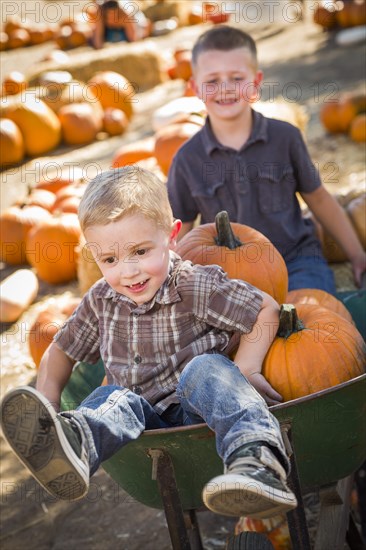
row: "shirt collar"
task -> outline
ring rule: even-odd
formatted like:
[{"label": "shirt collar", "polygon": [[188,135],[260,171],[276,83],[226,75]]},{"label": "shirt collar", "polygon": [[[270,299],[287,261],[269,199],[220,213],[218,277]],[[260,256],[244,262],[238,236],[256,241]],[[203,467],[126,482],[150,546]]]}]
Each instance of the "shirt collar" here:
[{"label": "shirt collar", "polygon": [[[248,140],[243,147],[243,149],[258,141],[268,141],[268,121],[262,114],[252,109],[253,126],[251,134]],[[209,118],[207,116],[205,124],[202,130],[202,134],[203,145],[206,152],[209,156],[215,149],[227,149],[227,147],[221,144],[216,138],[213,132]]]},{"label": "shirt collar", "polygon": [[148,311],[153,307],[155,303],[166,304],[175,303],[181,301],[181,298],[175,284],[175,278],[180,265],[182,261],[178,255],[172,251],[169,252],[170,257],[169,264],[168,277],[151,300],[139,306],[138,306],[131,300],[127,297],[117,292],[113,289],[105,282],[105,286],[100,291],[98,296],[116,301],[125,303],[131,310],[138,311],[142,313]]}]

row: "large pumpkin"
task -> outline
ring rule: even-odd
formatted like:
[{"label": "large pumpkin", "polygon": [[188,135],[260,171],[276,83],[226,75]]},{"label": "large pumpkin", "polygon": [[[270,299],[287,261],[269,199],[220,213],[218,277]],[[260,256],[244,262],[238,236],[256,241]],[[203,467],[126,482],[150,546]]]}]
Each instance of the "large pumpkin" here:
[{"label": "large pumpkin", "polygon": [[25,149],[25,153],[32,157],[39,156],[48,152],[55,148],[59,143],[61,139],[61,125],[59,120],[53,111],[40,99],[30,92],[15,96],[7,96],[1,99],[1,103],[0,116],[11,119],[19,128],[23,136]]},{"label": "large pumpkin", "polygon": [[262,373],[276,391],[280,392],[285,402],[321,391],[347,381],[364,373],[366,357],[366,347],[363,338],[353,324],[328,309],[317,306],[305,304],[292,305],[286,304],[281,306],[280,323],[277,335],[266,356],[263,365]]},{"label": "large pumpkin", "polygon": [[0,147],[1,151],[0,164],[1,168],[7,168],[12,165],[21,162],[24,156],[24,142],[23,137],[19,128],[12,120],[4,118],[0,119]]},{"label": "large pumpkin", "polygon": [[226,272],[230,278],[242,279],[273,296],[280,303],[284,303],[288,288],[288,275],[286,265],[282,257],[275,247],[263,234],[248,226],[236,223],[230,223],[227,212],[219,212],[216,217],[216,223],[202,225],[193,229],[178,242],[177,253],[183,258],[202,265],[215,264],[220,265]]},{"label": "large pumpkin", "polygon": [[109,71],[103,71],[95,74],[88,82],[88,87],[93,94],[97,97],[104,109],[111,107],[121,109],[126,115],[130,119],[133,113],[133,103],[135,100],[135,90],[131,83],[123,76],[117,72]]},{"label": "large pumpkin", "polygon": [[294,290],[288,292],[286,300],[286,303],[294,304],[295,306],[299,304],[307,304],[320,306],[331,310],[350,322],[353,323],[352,317],[348,310],[341,301],[329,293],[320,289],[306,288]]},{"label": "large pumpkin", "polygon": [[47,283],[54,284],[66,283],[76,278],[76,263],[77,261],[76,248],[79,242],[81,231],[77,215],[72,213],[62,214],[56,216],[52,216],[41,224],[33,228],[29,233],[26,240],[26,254],[28,262],[35,268],[39,278]]},{"label": "large pumpkin", "polygon": [[1,241],[0,260],[12,265],[19,265],[27,262],[26,255],[26,239],[29,232],[34,226],[51,217],[51,214],[45,209],[38,206],[28,206],[23,204],[19,206],[14,205],[4,210],[0,216],[0,237]]}]

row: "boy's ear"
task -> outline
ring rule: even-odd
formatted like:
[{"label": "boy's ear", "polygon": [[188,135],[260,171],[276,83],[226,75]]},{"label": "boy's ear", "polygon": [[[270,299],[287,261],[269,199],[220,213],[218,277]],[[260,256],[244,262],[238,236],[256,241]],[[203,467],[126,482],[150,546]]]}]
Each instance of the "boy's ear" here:
[{"label": "boy's ear", "polygon": [[177,243],[177,237],[182,226],[182,221],[178,219],[174,221],[170,235],[169,244],[170,244],[170,248],[174,249]]},{"label": "boy's ear", "polygon": [[201,99],[202,99],[202,96],[200,92],[201,91],[197,85],[195,80],[194,77],[191,77],[189,80],[189,84],[192,90],[194,91],[195,95]]}]

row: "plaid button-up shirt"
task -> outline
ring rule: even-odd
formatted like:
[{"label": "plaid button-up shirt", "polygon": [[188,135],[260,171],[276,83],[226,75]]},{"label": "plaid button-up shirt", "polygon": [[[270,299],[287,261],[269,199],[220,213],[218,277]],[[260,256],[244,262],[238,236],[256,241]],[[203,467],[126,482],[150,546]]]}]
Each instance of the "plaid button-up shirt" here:
[{"label": "plaid button-up shirt", "polygon": [[241,335],[250,332],[260,310],[263,298],[261,291],[243,281],[229,279],[220,267],[215,265],[207,266],[192,265],[190,261],[183,261],[172,251],[168,278],[150,302],[138,305],[128,298],[116,292],[102,279],[96,283],[84,297],[76,311],[55,337],[58,346],[70,357],[77,361],[95,363],[101,356],[105,367],[108,383],[126,387],[144,396],[160,414],[171,404],[177,402],[175,391],[181,371],[192,358],[203,353],[229,353]]}]

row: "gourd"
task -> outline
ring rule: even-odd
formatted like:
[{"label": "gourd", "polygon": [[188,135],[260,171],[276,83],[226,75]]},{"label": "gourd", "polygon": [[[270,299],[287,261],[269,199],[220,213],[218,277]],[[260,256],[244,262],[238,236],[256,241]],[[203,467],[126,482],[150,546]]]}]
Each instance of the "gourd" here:
[{"label": "gourd", "polygon": [[317,306],[299,303],[296,307],[291,304],[281,305],[279,330],[264,359],[262,373],[276,391],[282,395],[284,401],[288,401],[324,390],[347,381],[364,373],[366,356],[366,347],[363,338],[354,325],[340,316],[328,309]]},{"label": "gourd", "polygon": [[324,290],[311,288],[301,288],[303,289],[292,290],[287,293],[286,303],[294,304],[295,306],[299,304],[307,304],[320,306],[331,310],[350,322],[353,323],[352,317],[348,310],[341,301],[334,296]]},{"label": "gourd", "polygon": [[284,303],[288,288],[288,275],[286,265],[281,255],[271,242],[262,234],[258,231],[245,225],[230,222],[227,212],[223,211],[217,214],[215,223],[202,225],[192,229],[178,242],[176,250],[181,257],[200,265],[216,264],[222,267],[230,278],[242,279],[273,296],[278,303]]},{"label": "gourd", "polygon": [[28,261],[36,270],[38,276],[41,280],[51,284],[58,284],[68,282],[76,278],[76,250],[80,237],[81,231],[77,215],[72,213],[62,213],[51,217],[32,229],[27,236],[26,243],[26,256]]},{"label": "gourd", "polygon": [[34,300],[38,292],[39,286],[37,277],[31,270],[25,269],[19,269],[3,280],[0,285],[0,322],[15,322]]}]

